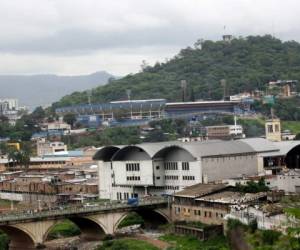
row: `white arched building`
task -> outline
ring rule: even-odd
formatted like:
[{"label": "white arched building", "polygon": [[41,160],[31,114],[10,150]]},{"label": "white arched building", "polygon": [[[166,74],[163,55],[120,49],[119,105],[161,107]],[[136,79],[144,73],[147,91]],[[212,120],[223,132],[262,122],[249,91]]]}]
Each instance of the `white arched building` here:
[{"label": "white arched building", "polygon": [[[179,142],[178,141],[170,142],[146,143],[137,145],[117,146],[107,146],[100,148],[94,156],[94,159],[98,161],[99,171],[99,197],[105,199],[120,200],[138,196],[152,195],[171,194],[188,186],[198,183],[205,183],[230,178],[254,175],[263,174],[267,163],[266,159],[276,159],[284,154],[287,155],[287,150],[296,152],[293,158],[299,160],[299,149],[295,151],[300,142],[292,142],[288,145],[284,145],[283,142],[271,142],[261,138],[230,141]],[[300,165],[296,163],[297,167]]]}]

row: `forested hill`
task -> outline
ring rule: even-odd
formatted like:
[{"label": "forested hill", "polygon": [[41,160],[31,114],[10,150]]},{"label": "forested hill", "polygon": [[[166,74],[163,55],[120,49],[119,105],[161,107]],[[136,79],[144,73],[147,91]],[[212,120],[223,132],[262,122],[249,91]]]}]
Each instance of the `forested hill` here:
[{"label": "forested hill", "polygon": [[[101,102],[124,99],[126,98],[126,89],[130,89],[132,99],[151,98],[165,98],[171,101],[181,100],[180,86],[180,82],[183,78],[187,81],[191,95],[196,99],[221,99],[223,91],[219,81],[222,79],[226,79],[229,86],[229,94],[233,94],[242,91],[252,90],[257,88],[264,89],[264,85],[270,80],[285,79],[291,79],[300,80],[300,43],[293,41],[284,42],[269,35],[264,36],[250,36],[246,38],[233,39],[230,43],[222,41],[204,41],[201,49],[199,41],[194,46],[183,49],[173,58],[167,62],[163,63],[157,63],[153,66],[149,66],[145,65],[142,72],[135,74],[126,76],[121,79],[112,81],[109,84],[95,88],[92,93],[92,102]],[[55,107],[88,102],[86,92],[76,92],[72,94],[64,97],[52,106]]]}]

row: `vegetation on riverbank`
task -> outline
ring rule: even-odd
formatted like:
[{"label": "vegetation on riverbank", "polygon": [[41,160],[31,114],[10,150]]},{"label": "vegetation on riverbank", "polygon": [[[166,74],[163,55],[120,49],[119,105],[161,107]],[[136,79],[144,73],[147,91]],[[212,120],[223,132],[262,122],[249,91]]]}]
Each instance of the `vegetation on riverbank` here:
[{"label": "vegetation on riverbank", "polygon": [[102,246],[100,246],[95,250],[159,250],[158,248],[154,246],[147,242],[141,240],[133,239],[127,239],[123,238],[125,239],[118,239],[114,240],[104,241]]},{"label": "vegetation on riverbank", "polygon": [[55,225],[51,230],[48,235],[48,240],[51,240],[61,238],[70,237],[80,235],[80,229],[74,223],[69,220],[65,220]]},{"label": "vegetation on riverbank", "polygon": [[167,249],[170,250],[200,250],[198,249],[205,250],[229,250],[229,249],[226,238],[222,236],[215,237],[206,241],[201,241],[196,238],[192,236],[184,236],[171,234],[162,235],[159,239],[167,242],[171,244],[172,246]]},{"label": "vegetation on riverbank", "polygon": [[118,226],[118,228],[121,228],[133,225],[142,225],[144,224],[144,220],[140,215],[135,212],[131,212],[133,213],[128,214],[120,223]]}]

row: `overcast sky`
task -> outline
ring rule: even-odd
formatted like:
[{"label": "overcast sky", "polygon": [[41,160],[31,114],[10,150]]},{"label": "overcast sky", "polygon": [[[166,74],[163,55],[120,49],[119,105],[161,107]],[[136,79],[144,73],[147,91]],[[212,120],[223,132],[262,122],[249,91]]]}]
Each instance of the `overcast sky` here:
[{"label": "overcast sky", "polygon": [[285,40],[295,40],[300,41],[300,0],[148,0],[0,0],[0,74],[23,74],[52,73],[68,75],[85,74],[100,70],[105,70],[116,75],[123,75],[139,71],[143,59],[151,64],[172,57],[182,48],[192,45],[199,38],[216,40],[220,39],[226,26],[225,32],[237,36],[272,34]]}]

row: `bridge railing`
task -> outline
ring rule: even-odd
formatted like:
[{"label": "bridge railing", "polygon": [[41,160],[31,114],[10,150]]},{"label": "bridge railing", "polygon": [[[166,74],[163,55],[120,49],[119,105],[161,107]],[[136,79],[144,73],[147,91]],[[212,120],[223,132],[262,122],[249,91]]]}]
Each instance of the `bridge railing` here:
[{"label": "bridge railing", "polygon": [[167,203],[167,199],[163,198],[152,198],[150,199],[140,199],[138,205],[133,206],[126,203],[107,202],[99,204],[93,204],[93,206],[83,206],[85,205],[77,206],[62,206],[56,209],[46,210],[41,211],[35,210],[19,211],[13,212],[9,212],[4,214],[0,214],[0,223],[3,222],[15,221],[33,219],[55,216],[69,215],[76,214],[94,212],[107,211],[124,208],[131,208],[136,207],[156,205],[163,204]]}]

